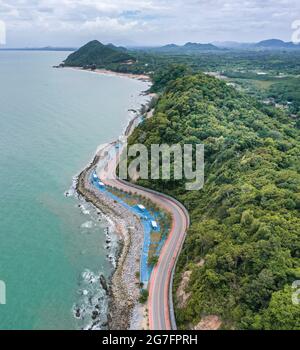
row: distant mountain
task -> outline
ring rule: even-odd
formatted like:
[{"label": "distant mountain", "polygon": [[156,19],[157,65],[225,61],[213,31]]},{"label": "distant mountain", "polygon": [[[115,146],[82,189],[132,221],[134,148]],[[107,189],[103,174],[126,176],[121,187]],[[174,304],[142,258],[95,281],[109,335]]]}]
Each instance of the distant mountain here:
[{"label": "distant mountain", "polygon": [[169,44],[164,46],[163,45],[162,49],[171,49],[169,50],[176,49],[177,49],[181,46],[174,44]]},{"label": "distant mountain", "polygon": [[220,48],[224,48],[242,50],[291,50],[300,49],[300,45],[296,45],[291,42],[285,42],[281,40],[277,39],[267,39],[269,40],[264,40],[257,43],[251,43],[227,42],[218,42],[212,43],[216,46]]},{"label": "distant mountain", "polygon": [[212,44],[204,44],[188,42],[182,47],[187,50],[198,51],[205,51],[218,50],[220,49]]},{"label": "distant mountain", "polygon": [[174,44],[170,44],[160,47],[153,48],[150,50],[163,53],[186,54],[209,51],[217,51],[221,50],[221,49],[211,44],[205,44],[189,42],[182,46],[181,46]]},{"label": "distant mountain", "polygon": [[281,40],[277,39],[268,39],[270,40],[265,40],[260,42],[256,44],[255,45],[256,48],[271,49],[299,49],[300,47],[300,46],[295,44],[291,42],[285,42]]},{"label": "distant mountain", "polygon": [[232,41],[227,41],[225,42],[213,42],[212,44],[220,48],[235,49],[247,49],[253,47],[254,44],[252,43],[243,43]]},{"label": "distant mountain", "polygon": [[110,64],[115,64],[126,63],[130,61],[135,61],[135,58],[129,54],[125,48],[118,48],[111,44],[105,45],[96,40],[94,40],[85,45],[75,52],[70,55],[64,62],[66,66],[76,66],[80,67],[89,66],[95,66],[100,68]]}]

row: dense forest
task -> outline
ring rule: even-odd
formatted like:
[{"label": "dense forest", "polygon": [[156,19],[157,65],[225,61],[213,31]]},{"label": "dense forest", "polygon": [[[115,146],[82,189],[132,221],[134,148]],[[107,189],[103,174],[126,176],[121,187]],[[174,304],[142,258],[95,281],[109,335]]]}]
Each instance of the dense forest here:
[{"label": "dense forest", "polygon": [[222,320],[222,329],[300,329],[300,308],[292,303],[292,283],[300,277],[300,123],[281,110],[268,106],[230,86],[225,82],[201,73],[195,74],[182,66],[173,66],[168,70],[162,70],[154,76],[154,91],[162,91],[153,118],[145,120],[133,133],[129,143],[144,143],[148,148],[152,144],[196,144],[205,143],[205,187],[199,191],[186,191],[184,181],[166,180],[140,180],[140,184],[172,195],[184,203],[191,215],[191,226],[180,258],[175,277],[174,291],[178,290],[184,273],[189,271],[190,276],[185,291],[188,297],[183,306],[174,294],[178,326],[183,329],[194,327],[206,315],[216,315]]},{"label": "dense forest", "polygon": [[268,91],[268,96],[274,98],[277,102],[289,105],[289,109],[292,113],[300,115],[300,81],[299,77],[296,78],[283,79],[271,85],[270,89]]},{"label": "dense forest", "polygon": [[279,104],[292,114],[300,114],[300,75],[291,75],[276,72],[274,76],[272,73],[258,74],[255,72],[248,72],[226,71],[222,73],[232,82],[238,85],[246,92],[262,100],[266,99],[271,102]]}]

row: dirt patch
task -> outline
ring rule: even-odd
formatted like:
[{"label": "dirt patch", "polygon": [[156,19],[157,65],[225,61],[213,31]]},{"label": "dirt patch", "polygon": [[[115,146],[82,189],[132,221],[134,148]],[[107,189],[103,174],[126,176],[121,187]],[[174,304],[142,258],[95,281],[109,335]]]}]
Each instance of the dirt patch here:
[{"label": "dirt patch", "polygon": [[185,271],[182,276],[182,279],[180,284],[177,290],[176,295],[178,304],[177,305],[178,308],[184,308],[186,305],[188,300],[191,295],[191,293],[187,293],[186,290],[186,289],[188,286],[192,272],[193,271]]},{"label": "dirt patch", "polygon": [[201,319],[201,320],[198,325],[197,324],[194,328],[194,330],[208,330],[206,331],[213,330],[217,330],[221,327],[222,323],[221,319],[218,316],[214,315],[210,315]]},{"label": "dirt patch", "polygon": [[202,259],[196,264],[198,268],[199,267],[203,267],[205,263],[205,261],[206,260]]},{"label": "dirt patch", "polygon": [[[177,307],[180,309],[186,307],[188,299],[190,298],[191,294],[191,293],[186,292],[187,286],[188,288],[189,283],[192,273],[192,271],[185,271],[182,275],[182,279],[180,284],[178,288],[176,293],[177,301]],[[205,263],[205,261],[206,260],[202,259],[196,264],[198,268],[199,267],[203,267]]]}]

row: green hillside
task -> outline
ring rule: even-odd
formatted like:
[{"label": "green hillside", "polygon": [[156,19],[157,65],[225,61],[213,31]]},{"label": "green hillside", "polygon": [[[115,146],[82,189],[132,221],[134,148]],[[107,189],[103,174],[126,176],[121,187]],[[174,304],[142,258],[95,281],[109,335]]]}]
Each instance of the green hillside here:
[{"label": "green hillside", "polygon": [[98,68],[103,68],[111,64],[116,64],[125,63],[128,61],[136,61],[131,55],[126,52],[126,49],[122,48],[118,48],[110,44],[108,45],[104,45],[98,41],[94,40],[85,45],[75,52],[73,53],[66,59],[65,64],[67,66],[74,66],[79,67],[90,66],[94,65]]},{"label": "green hillside", "polygon": [[[280,110],[262,105],[255,100],[229,86],[225,82],[200,74],[177,78],[176,66],[168,74],[164,72],[164,79],[156,79],[160,84],[163,80],[167,87],[159,101],[153,118],[147,120],[137,128],[131,138],[129,143],[143,143],[149,147],[153,144],[190,144],[205,143],[205,186],[203,190],[187,192],[183,181],[140,181],[140,184],[173,195],[183,202],[190,212],[192,223],[179,262],[175,277],[174,292],[177,322],[180,328],[187,329],[194,326],[206,315],[217,315],[222,321],[222,329],[300,329],[300,308],[292,304],[292,283],[300,277],[300,125]],[[184,306],[180,305],[175,292],[181,284],[183,273],[187,271],[191,273],[185,292],[189,296]]]}]

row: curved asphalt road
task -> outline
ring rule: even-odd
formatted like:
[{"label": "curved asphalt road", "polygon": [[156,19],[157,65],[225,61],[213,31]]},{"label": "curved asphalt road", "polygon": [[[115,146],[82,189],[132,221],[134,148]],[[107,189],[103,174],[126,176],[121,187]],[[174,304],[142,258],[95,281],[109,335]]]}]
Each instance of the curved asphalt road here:
[{"label": "curved asphalt road", "polygon": [[172,287],[173,272],[180,252],[185,239],[187,230],[189,226],[189,214],[182,204],[178,202],[174,199],[160,193],[137,186],[116,178],[115,176],[115,168],[116,162],[110,159],[107,164],[106,168],[98,174],[101,179],[105,184],[127,192],[134,192],[147,198],[170,213],[172,216],[172,228],[167,240],[161,252],[159,260],[151,275],[149,290],[149,324],[151,330],[167,330],[176,329],[176,324],[174,316],[171,285]]}]

